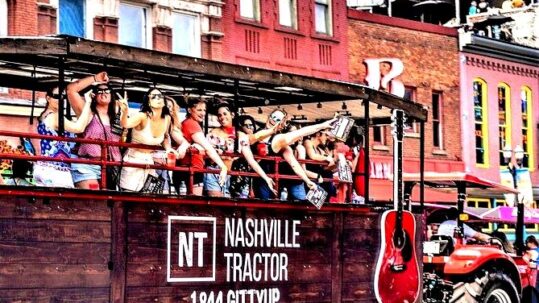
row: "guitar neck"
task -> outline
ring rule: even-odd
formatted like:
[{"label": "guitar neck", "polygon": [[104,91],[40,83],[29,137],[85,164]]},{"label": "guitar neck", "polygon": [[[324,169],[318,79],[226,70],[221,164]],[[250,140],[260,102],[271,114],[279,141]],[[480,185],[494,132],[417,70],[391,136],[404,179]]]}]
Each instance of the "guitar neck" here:
[{"label": "guitar neck", "polygon": [[402,175],[403,141],[404,115],[403,111],[399,110],[394,110],[392,116],[393,136],[394,142],[393,146],[394,168],[393,196],[394,204],[394,209],[397,210],[397,227],[400,228],[401,226],[403,206],[403,186]]}]

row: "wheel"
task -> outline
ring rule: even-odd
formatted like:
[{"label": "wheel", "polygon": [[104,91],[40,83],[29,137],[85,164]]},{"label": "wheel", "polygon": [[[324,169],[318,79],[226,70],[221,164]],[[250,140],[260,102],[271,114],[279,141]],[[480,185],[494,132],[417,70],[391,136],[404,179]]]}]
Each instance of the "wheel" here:
[{"label": "wheel", "polygon": [[455,283],[453,295],[450,301],[452,303],[519,303],[520,299],[516,288],[514,284],[508,276],[502,272],[489,273],[483,270],[473,281]]},{"label": "wheel", "polygon": [[508,276],[502,273],[496,273],[490,275],[489,282],[484,292],[485,293],[484,298],[482,302],[487,303],[516,303],[521,302],[515,286]]}]

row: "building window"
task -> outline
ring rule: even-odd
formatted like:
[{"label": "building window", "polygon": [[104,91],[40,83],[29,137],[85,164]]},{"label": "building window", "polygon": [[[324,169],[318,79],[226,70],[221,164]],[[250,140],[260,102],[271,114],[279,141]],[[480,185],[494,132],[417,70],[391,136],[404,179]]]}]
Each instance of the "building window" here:
[{"label": "building window", "polygon": [[315,28],[316,32],[328,35],[332,35],[332,31],[331,8],[331,0],[315,0]]},{"label": "building window", "polygon": [[[405,135],[410,136],[417,136],[419,131],[419,127],[417,122],[411,122],[411,121],[407,119],[404,124],[404,129]],[[405,86],[405,93],[403,98],[406,100],[412,101],[416,101],[416,95],[417,90],[416,87]]]},{"label": "building window", "polygon": [[503,150],[506,146],[511,147],[511,106],[510,89],[508,85],[504,83],[498,85],[498,112],[499,144],[499,162],[500,166],[508,165],[503,155]]},{"label": "building window", "polygon": [[297,7],[296,0],[279,0],[279,23],[280,25],[290,27],[294,29],[297,29]]},{"label": "building window", "polygon": [[[480,208],[491,208],[491,201],[490,199],[480,198],[468,198],[466,201],[466,205],[467,207]],[[493,231],[493,224],[491,223],[484,222],[482,223],[477,223],[475,224],[476,228],[480,228],[481,232],[489,233]]]},{"label": "building window", "polygon": [[9,35],[8,34],[8,20],[7,1],[5,0],[0,0],[0,37]]},{"label": "building window", "polygon": [[524,157],[522,163],[523,167],[526,167],[533,171],[534,167],[534,162],[533,139],[532,112],[532,92],[530,88],[526,87],[521,87],[521,104],[522,126],[522,145],[524,152]]},{"label": "building window", "polygon": [[147,7],[124,2],[120,2],[119,31],[119,43],[126,45],[145,48],[151,48],[150,36],[151,37],[150,31],[148,9]]},{"label": "building window", "polygon": [[432,113],[433,135],[433,146],[439,149],[443,149],[443,143],[442,110],[442,92],[432,92]]},{"label": "building window", "polygon": [[172,17],[173,17],[172,38],[173,43],[172,48],[173,53],[195,57],[200,57],[201,53],[200,30],[200,21],[199,16],[195,15],[176,12],[173,12]]},{"label": "building window", "polygon": [[59,0],[59,34],[65,34],[80,37],[85,37],[85,8],[84,4],[85,0]]},{"label": "building window", "polygon": [[384,132],[385,128],[382,126],[374,126],[373,129],[373,141],[375,144],[376,145],[385,145],[385,139]]},{"label": "building window", "polygon": [[474,110],[475,132],[475,145],[476,165],[479,167],[488,167],[489,163],[488,154],[488,129],[487,106],[487,84],[481,79],[475,79],[473,83],[473,100]]},{"label": "building window", "polygon": [[244,18],[260,21],[260,4],[259,0],[240,0],[240,16]]}]

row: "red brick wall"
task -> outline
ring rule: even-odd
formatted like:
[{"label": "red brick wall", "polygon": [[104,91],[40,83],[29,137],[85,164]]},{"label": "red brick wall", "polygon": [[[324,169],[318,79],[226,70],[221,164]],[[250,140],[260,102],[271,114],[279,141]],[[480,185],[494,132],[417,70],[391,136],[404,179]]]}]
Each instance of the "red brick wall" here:
[{"label": "red brick wall", "polygon": [[314,21],[314,0],[297,0],[298,16],[298,30],[287,29],[279,25],[277,1],[269,0],[260,0],[261,22],[251,22],[241,18],[239,14],[239,0],[234,0],[223,6],[223,14],[222,23],[224,35],[223,42],[223,61],[318,77],[343,80],[348,79],[348,70],[346,57],[347,49],[346,0],[332,0],[333,34],[330,38],[315,34]]},{"label": "red brick wall", "polygon": [[[380,16],[374,19],[372,14],[349,10],[349,65],[350,81],[364,84],[367,70],[363,62],[368,58],[397,58],[403,61],[404,71],[397,79],[403,82],[405,86],[416,87],[416,101],[429,106],[429,121],[425,126],[425,157],[443,160],[461,160],[460,108],[459,103],[459,79],[458,42],[455,30],[449,31],[445,28],[434,26],[425,29],[423,24],[413,21],[397,22],[401,19]],[[443,92],[442,110],[444,151],[438,152],[433,146],[431,102],[433,90]],[[419,138],[405,138],[405,157],[419,157]],[[388,151],[374,151],[374,154],[390,154],[392,142],[390,130],[386,128],[385,137],[388,147]],[[436,28],[441,29],[437,33]]]},{"label": "red brick wall", "polygon": [[167,27],[155,27],[152,29],[153,49],[166,52],[171,52],[172,50],[172,32],[171,28]]},{"label": "red brick wall", "polygon": [[38,34],[38,30],[37,27],[38,23],[37,12],[37,5],[36,0],[8,0],[8,35],[17,35],[34,36]]},{"label": "red brick wall", "polygon": [[38,22],[38,35],[42,36],[45,35],[49,35],[56,34],[57,30],[57,10],[49,5],[38,5],[38,16],[37,14]]},{"label": "red brick wall", "polygon": [[118,43],[118,18],[105,16],[94,17],[94,39],[96,40],[115,43]]}]

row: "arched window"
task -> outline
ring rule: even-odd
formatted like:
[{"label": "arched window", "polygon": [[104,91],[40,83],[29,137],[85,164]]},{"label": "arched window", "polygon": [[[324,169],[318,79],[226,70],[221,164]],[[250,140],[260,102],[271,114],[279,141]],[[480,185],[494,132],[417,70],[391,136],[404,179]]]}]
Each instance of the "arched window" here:
[{"label": "arched window", "polygon": [[488,129],[487,106],[487,86],[485,81],[477,77],[473,82],[473,99],[474,111],[475,133],[475,144],[476,166],[481,167],[489,167],[488,150]]},{"label": "arched window", "polygon": [[8,34],[8,17],[7,4],[7,0],[0,0],[0,37],[9,35]]},{"label": "arched window", "polygon": [[533,170],[534,166],[534,159],[533,140],[532,113],[532,90],[528,87],[521,87],[521,105],[522,127],[522,146],[525,154],[522,162],[522,166]]},{"label": "arched window", "polygon": [[498,117],[499,139],[499,162],[501,167],[507,165],[506,161],[503,154],[504,147],[509,146],[511,149],[511,104],[510,87],[504,83],[500,83],[498,86]]}]

